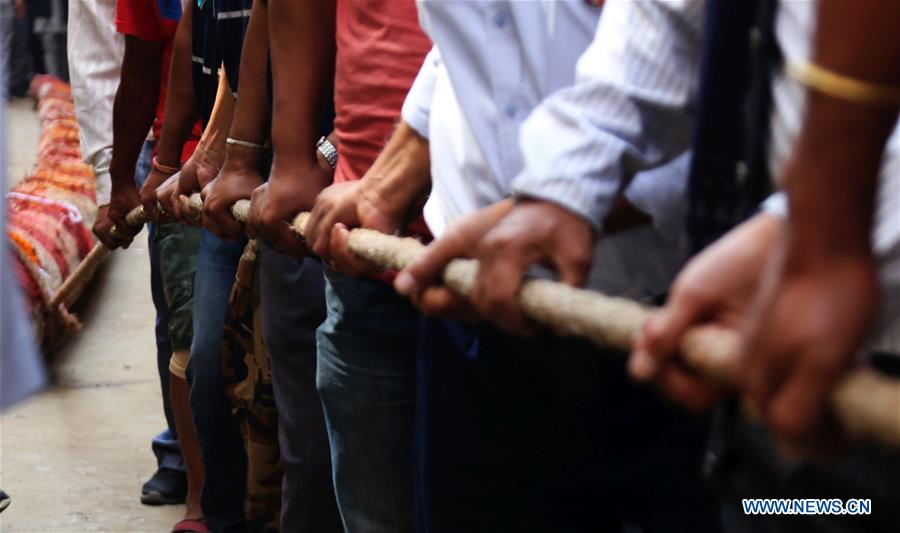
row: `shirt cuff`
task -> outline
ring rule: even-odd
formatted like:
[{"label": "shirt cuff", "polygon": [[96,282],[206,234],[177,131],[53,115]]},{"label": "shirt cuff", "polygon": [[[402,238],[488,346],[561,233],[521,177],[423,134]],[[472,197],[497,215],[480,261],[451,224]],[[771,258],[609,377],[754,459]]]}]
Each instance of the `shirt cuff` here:
[{"label": "shirt cuff", "polygon": [[433,47],[424,60],[421,68],[408,93],[401,110],[401,116],[418,134],[427,139],[429,138],[430,112],[434,94],[434,89],[437,76],[437,69],[440,62],[440,56],[436,47]]},{"label": "shirt cuff", "polygon": [[783,220],[787,220],[789,217],[789,208],[787,200],[787,195],[783,192],[776,192],[767,198],[762,205],[762,211],[773,215]]},{"label": "shirt cuff", "polygon": [[617,193],[615,189],[609,187],[610,184],[600,180],[574,180],[563,178],[549,178],[534,179],[525,174],[521,174],[513,183],[512,188],[513,194],[517,197],[525,197],[554,203],[563,207],[587,220],[598,233],[602,232],[603,226],[602,222],[605,218]]},{"label": "shirt cuff", "polygon": [[101,172],[96,175],[95,193],[97,205],[101,206],[109,204],[111,196],[111,176],[109,172]]},{"label": "shirt cuff", "polygon": [[423,110],[408,98],[403,105],[401,113],[403,120],[418,134],[427,139],[429,138],[429,117],[427,112]]},{"label": "shirt cuff", "polygon": [[557,93],[544,101],[535,108],[519,129],[519,145],[522,156],[522,171],[512,180],[511,189],[514,195],[530,197],[555,203],[585,218],[599,234],[603,229],[603,222],[620,192],[620,172],[617,165],[621,157],[622,144],[610,136],[599,139],[591,138],[582,124],[576,124],[579,112]]},{"label": "shirt cuff", "polygon": [[652,218],[653,225],[669,242],[676,243],[683,239],[686,208],[685,201],[687,190],[687,183],[691,158],[689,153],[685,153],[666,165],[647,171],[638,173],[622,194],[632,205]]}]

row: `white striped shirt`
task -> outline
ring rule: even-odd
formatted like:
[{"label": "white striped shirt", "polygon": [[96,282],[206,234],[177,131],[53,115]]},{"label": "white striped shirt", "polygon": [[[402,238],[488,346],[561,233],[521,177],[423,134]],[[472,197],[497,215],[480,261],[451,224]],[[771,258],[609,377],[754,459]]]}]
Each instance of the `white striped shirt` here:
[{"label": "white striped shirt", "polygon": [[109,166],[112,156],[113,133],[111,125],[113,105],[120,78],[120,73],[124,52],[124,37],[115,30],[116,0],[69,1],[68,30],[68,54],[70,81],[80,133],[80,138],[84,161],[93,167],[96,178],[97,205],[109,204],[111,181]]},{"label": "white striped shirt", "polygon": [[[403,107],[403,119],[419,132],[430,139],[432,190],[424,211],[427,224],[438,237],[452,220],[511,195],[511,185],[530,155],[519,147],[518,138],[521,124],[542,99],[574,82],[576,61],[592,41],[601,11],[583,0],[529,2],[505,1],[483,2],[418,2],[422,26],[436,46],[426,59]],[[609,293],[644,299],[665,292],[681,261],[677,246],[655,227],[647,226],[598,240],[588,286]],[[687,159],[680,160],[677,169],[666,169],[651,182],[671,184],[663,194],[654,189],[655,200],[666,195],[678,198],[683,187]],[[646,201],[628,196],[639,207],[653,208],[667,203]],[[680,216],[654,216],[680,228]],[[668,206],[681,206],[680,202],[668,202]]]},{"label": "white striped shirt", "polygon": [[[690,144],[700,56],[700,36],[705,2],[701,0],[608,1],[594,41],[579,62],[575,86],[558,92],[542,103],[522,126],[521,141],[526,166],[512,185],[516,193],[547,199],[565,206],[599,223],[611,207],[616,192],[635,170],[659,164],[684,150]],[[881,313],[873,348],[900,354],[900,131],[895,130],[884,155],[873,237],[874,250],[880,265]],[[774,78],[769,155],[772,176],[778,176],[792,150],[802,123],[806,90],[781,72]],[[785,59],[809,59],[815,18],[815,2],[781,2],[777,11],[776,37]],[[775,211],[786,203],[775,199],[767,205]]]},{"label": "white striped shirt", "polygon": [[693,108],[698,88],[701,37],[704,5],[700,0],[660,1],[607,1],[593,42],[578,62],[575,84],[556,93],[542,103],[522,126],[520,141],[526,165],[512,185],[514,193],[545,199],[563,205],[591,220],[599,229],[623,182],[630,179],[637,171],[657,166],[690,149],[693,124]]}]

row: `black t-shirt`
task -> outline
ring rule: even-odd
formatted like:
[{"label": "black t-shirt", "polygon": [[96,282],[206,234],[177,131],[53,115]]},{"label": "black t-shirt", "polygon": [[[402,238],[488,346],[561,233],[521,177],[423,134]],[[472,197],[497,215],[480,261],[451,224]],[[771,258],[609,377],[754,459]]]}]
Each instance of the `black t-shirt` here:
[{"label": "black t-shirt", "polygon": [[[236,96],[239,82],[239,68],[244,39],[250,16],[253,0],[205,0],[200,7],[196,1],[193,2],[192,50],[194,91],[198,107],[204,126],[208,123],[215,101],[218,85],[218,66],[224,65],[227,78],[231,89]],[[332,131],[334,116],[333,99],[329,98],[327,108],[322,114],[317,134],[325,137]],[[268,84],[268,111],[271,116],[272,110],[272,81],[271,64],[269,60],[267,72]],[[262,172],[263,178],[268,179],[271,162],[271,148],[266,148]],[[326,84],[330,88],[334,85],[330,81]]]},{"label": "black t-shirt", "polygon": [[193,2],[192,51],[194,93],[197,101],[198,109],[204,125],[208,122],[212,111],[218,86],[218,70],[220,65],[224,66],[231,90],[236,94],[238,86],[240,58],[244,39],[252,7],[252,0],[206,0],[201,3]]}]

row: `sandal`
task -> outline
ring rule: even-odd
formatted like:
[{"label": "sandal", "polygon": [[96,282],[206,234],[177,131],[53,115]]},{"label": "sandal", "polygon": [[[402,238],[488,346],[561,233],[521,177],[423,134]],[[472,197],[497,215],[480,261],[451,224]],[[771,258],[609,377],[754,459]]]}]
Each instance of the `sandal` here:
[{"label": "sandal", "polygon": [[199,518],[201,519],[185,519],[175,524],[171,533],[208,533],[208,525],[205,519]]}]

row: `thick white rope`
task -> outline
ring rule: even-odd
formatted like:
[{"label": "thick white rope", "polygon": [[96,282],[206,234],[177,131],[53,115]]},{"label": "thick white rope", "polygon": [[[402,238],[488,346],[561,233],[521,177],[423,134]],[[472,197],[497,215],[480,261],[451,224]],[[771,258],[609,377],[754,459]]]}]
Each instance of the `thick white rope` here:
[{"label": "thick white rope", "polygon": [[[579,289],[554,281],[534,279],[525,281],[520,289],[519,300],[525,314],[535,321],[550,328],[559,335],[585,338],[597,345],[626,351],[631,350],[632,340],[654,310],[631,300],[605,296],[597,292]],[[900,447],[900,380],[891,379],[866,367],[848,373],[834,390],[830,399],[834,414],[848,432],[857,436],[870,438]],[[680,347],[687,364],[699,374],[727,385],[737,383],[739,339],[734,333],[714,327],[700,327],[687,332]],[[425,246],[413,239],[387,235],[368,229],[354,229],[350,231],[349,247],[356,255],[382,270],[398,270],[407,266],[421,254]],[[443,273],[443,283],[457,294],[467,296],[471,290],[478,267],[477,260],[457,259],[450,262]],[[249,200],[240,200],[232,208],[232,213],[239,222],[246,221],[249,210]],[[309,213],[301,213],[291,223],[292,230],[299,236],[304,237]],[[189,207],[197,213],[203,208],[199,193],[189,198]]]},{"label": "thick white rope", "polygon": [[[559,335],[586,338],[598,346],[630,351],[634,337],[652,313],[652,309],[631,300],[612,297],[549,280],[533,279],[524,282],[519,293],[519,301],[525,314],[535,321],[550,328]],[[858,369],[847,375],[832,392],[831,402],[835,415],[850,433],[900,446],[900,380],[890,379],[870,369]],[[692,329],[685,336],[680,348],[686,363],[700,374],[724,384],[734,385],[738,380],[740,339],[732,332],[709,326]],[[352,229],[347,245],[356,255],[383,270],[399,270],[410,264],[422,251],[424,246],[414,239],[387,235],[368,229]],[[478,268],[477,260],[457,259],[450,262],[443,273],[443,282],[448,288],[465,297],[470,293]],[[249,211],[249,201],[241,200],[232,207],[232,213],[238,221],[245,222]],[[309,213],[300,213],[290,225],[297,235],[304,237]],[[191,208],[198,211],[203,207],[198,194],[191,197]]]}]

